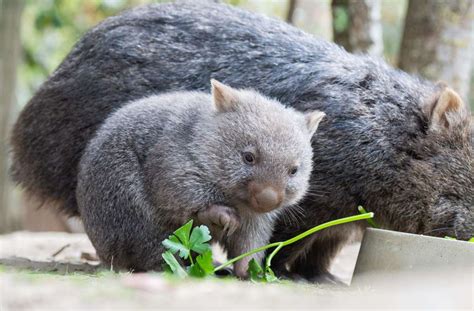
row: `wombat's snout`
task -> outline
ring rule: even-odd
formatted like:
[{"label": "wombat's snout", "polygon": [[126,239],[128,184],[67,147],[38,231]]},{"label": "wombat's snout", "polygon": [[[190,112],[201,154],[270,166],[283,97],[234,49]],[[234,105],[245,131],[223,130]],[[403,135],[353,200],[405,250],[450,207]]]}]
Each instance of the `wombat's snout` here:
[{"label": "wombat's snout", "polygon": [[454,224],[454,235],[457,239],[462,240],[468,240],[473,237],[474,237],[474,211],[472,210],[470,211],[468,210],[464,213],[459,213],[456,217]]},{"label": "wombat's snout", "polygon": [[262,184],[255,182],[250,182],[249,185],[250,202],[251,208],[257,212],[262,213],[269,212],[279,207],[283,200],[283,191],[278,189],[274,186],[266,184]]}]

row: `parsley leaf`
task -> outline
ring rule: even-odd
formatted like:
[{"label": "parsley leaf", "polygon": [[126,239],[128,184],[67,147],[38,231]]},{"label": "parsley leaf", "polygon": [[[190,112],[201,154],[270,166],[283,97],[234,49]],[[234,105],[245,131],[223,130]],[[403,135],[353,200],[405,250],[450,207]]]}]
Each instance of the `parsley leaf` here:
[{"label": "parsley leaf", "polygon": [[[171,235],[166,239],[162,243],[167,250],[162,256],[165,262],[164,269],[167,272],[180,277],[192,276],[200,278],[214,274],[214,270],[211,247],[208,242],[211,240],[210,230],[204,225],[192,228],[193,221],[191,220],[179,228]],[[186,269],[178,262],[174,255],[177,253],[182,258],[183,258]],[[199,254],[194,261],[192,252]],[[186,267],[186,263],[191,264]]]},{"label": "parsley leaf", "polygon": [[179,251],[179,256],[184,259],[187,259],[189,256],[189,248],[185,245],[182,244],[174,234],[173,236],[169,236],[169,238],[164,240],[162,243],[172,254],[174,254]]},{"label": "parsley leaf", "polygon": [[172,233],[174,234],[170,236],[161,243],[174,254],[179,251],[179,256],[184,259],[187,259],[190,255],[190,249],[191,251],[190,242],[190,235],[193,223],[192,219],[185,224]]},{"label": "parsley leaf", "polygon": [[249,263],[248,270],[250,278],[251,281],[256,283],[259,282],[263,282],[268,283],[277,282],[278,280],[273,271],[269,266],[266,266],[264,270],[259,263],[254,259],[250,259],[252,260]]},{"label": "parsley leaf", "polygon": [[[172,252],[168,251],[164,253],[163,252],[162,257],[165,261],[171,271],[172,274],[182,278],[186,277],[187,275],[186,271],[182,268],[179,262],[177,261]],[[166,270],[170,271],[167,269],[166,269]]]},{"label": "parsley leaf", "polygon": [[264,281],[264,272],[262,268],[258,262],[254,259],[251,259],[249,263],[248,269],[249,277],[250,275],[250,280],[254,282],[260,282]]},{"label": "parsley leaf", "polygon": [[193,229],[190,237],[190,241],[189,248],[193,251],[199,254],[202,254],[207,251],[210,250],[210,246],[208,242],[212,239],[211,238],[210,232],[207,226],[202,225],[194,228]]},{"label": "parsley leaf", "polygon": [[214,269],[212,257],[212,251],[209,249],[202,254],[196,257],[196,262],[190,266],[188,271],[190,276],[200,278],[212,275],[214,274]]},{"label": "parsley leaf", "polygon": [[272,269],[268,266],[265,269],[265,278],[266,282],[270,283],[273,282],[278,282],[279,280],[275,275]]}]

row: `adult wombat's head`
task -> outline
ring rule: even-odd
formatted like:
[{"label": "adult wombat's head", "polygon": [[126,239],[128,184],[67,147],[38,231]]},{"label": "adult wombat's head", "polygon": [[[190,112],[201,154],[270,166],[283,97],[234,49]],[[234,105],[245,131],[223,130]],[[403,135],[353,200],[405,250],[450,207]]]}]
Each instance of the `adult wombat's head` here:
[{"label": "adult wombat's head", "polygon": [[428,129],[426,138],[422,142],[417,150],[420,156],[426,158],[425,168],[428,173],[429,182],[432,186],[435,196],[428,209],[425,233],[440,236],[448,235],[463,239],[468,239],[474,235],[474,160],[473,125],[467,107],[456,93],[449,88],[443,86],[435,98],[430,102],[423,109],[428,121]]},{"label": "adult wombat's head", "polygon": [[312,156],[311,139],[324,115],[321,111],[315,111],[304,114],[293,109],[285,107],[276,101],[266,98],[252,90],[237,90],[213,80],[212,85],[212,94],[215,111],[214,119],[215,123],[214,132],[206,143],[208,150],[214,155],[215,169],[215,181],[228,199],[229,203],[238,208],[247,208],[258,213],[263,213],[294,204],[303,197],[309,185],[309,180],[312,167]]},{"label": "adult wombat's head", "polygon": [[[397,171],[393,174],[395,181],[389,206],[384,210],[387,226],[400,230],[436,236],[451,236],[461,239],[468,239],[474,235],[474,150],[472,122],[467,107],[456,93],[451,89],[445,86],[440,86],[436,95],[422,105],[422,114],[420,128],[417,132],[413,132],[410,139],[406,140],[403,146],[398,146],[399,150],[397,154],[395,167]],[[383,206],[383,198],[376,205]]]}]

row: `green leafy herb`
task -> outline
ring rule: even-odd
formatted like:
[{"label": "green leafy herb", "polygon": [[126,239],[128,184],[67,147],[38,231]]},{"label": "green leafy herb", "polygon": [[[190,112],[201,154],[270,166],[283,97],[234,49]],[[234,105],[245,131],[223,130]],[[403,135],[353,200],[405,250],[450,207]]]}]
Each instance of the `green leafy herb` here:
[{"label": "green leafy herb", "polygon": [[203,254],[208,251],[210,250],[210,246],[208,242],[210,241],[212,237],[211,238],[210,232],[207,226],[202,225],[194,228],[191,234],[190,239],[190,246],[191,250],[199,254]]},{"label": "green leafy herb", "polygon": [[189,248],[185,245],[175,236],[170,236],[168,239],[164,240],[162,244],[173,254],[177,253],[178,252],[180,257],[184,259],[188,258],[189,256]]},{"label": "green leafy herb", "polygon": [[[250,279],[255,282],[276,282],[278,279],[271,268],[271,262],[273,258],[281,248],[294,243],[304,238],[321,230],[337,225],[356,221],[360,220],[373,218],[373,213],[363,213],[363,214],[339,219],[316,226],[288,240],[269,244],[255,249],[231,259],[218,267],[214,268],[213,263],[212,251],[209,244],[211,237],[209,230],[206,226],[202,225],[194,228],[192,227],[193,221],[191,220],[178,229],[167,239],[162,242],[167,250],[162,256],[165,262],[164,269],[167,273],[183,278],[187,276],[201,278],[214,275],[216,271],[220,270],[230,265],[243,258],[268,249],[275,248],[266,259],[264,268],[253,259],[249,262],[249,266],[248,270]],[[182,259],[182,263],[175,258],[176,252]],[[193,254],[200,254],[194,259]]]},{"label": "green leafy herb", "polygon": [[191,220],[179,228],[170,236],[161,243],[174,254],[178,251],[181,258],[186,259],[190,257],[190,252],[193,251],[199,254],[201,254],[210,249],[210,245],[207,242],[211,240],[211,236],[208,228],[203,225],[196,227],[193,230],[192,227],[193,221]]},{"label": "green leafy herb", "polygon": [[215,274],[214,273],[214,269],[212,256],[212,252],[209,248],[207,251],[196,257],[196,262],[189,267],[188,271],[190,276],[195,277],[201,278]]},{"label": "green leafy herb", "polygon": [[257,282],[262,281],[266,278],[264,278],[264,273],[263,269],[260,265],[255,259],[251,259],[249,263],[248,272],[249,272],[249,276],[251,280]]},{"label": "green leafy herb", "polygon": [[[162,256],[166,264],[165,271],[179,277],[184,277],[188,275],[195,277],[203,277],[211,275],[214,273],[214,268],[212,264],[212,252],[208,242],[212,239],[208,228],[203,225],[192,228],[193,221],[191,220],[179,228],[170,236],[161,243],[168,249]],[[173,255],[177,253],[185,261],[189,261],[190,264],[187,268],[187,272]],[[199,254],[194,260],[192,252]]]},{"label": "green leafy herb", "polygon": [[267,266],[264,270],[258,262],[254,259],[252,259],[249,263],[248,271],[250,280],[254,282],[267,282],[269,283],[278,281],[278,279],[275,275],[271,268]]},{"label": "green leafy herb", "polygon": [[183,278],[187,276],[187,272],[182,268],[180,264],[176,259],[171,251],[168,251],[164,253],[163,252],[162,257],[167,265],[168,269],[165,268],[166,271],[181,278]]}]

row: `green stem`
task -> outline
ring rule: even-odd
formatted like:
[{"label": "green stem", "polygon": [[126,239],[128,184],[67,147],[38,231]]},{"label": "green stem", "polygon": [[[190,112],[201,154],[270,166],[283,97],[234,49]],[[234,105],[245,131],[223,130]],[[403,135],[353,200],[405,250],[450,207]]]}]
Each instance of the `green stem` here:
[{"label": "green stem", "polygon": [[373,218],[374,214],[372,213],[367,213],[365,214],[357,215],[343,218],[327,222],[312,228],[290,239],[283,242],[284,246],[286,246],[296,242],[316,232],[327,228],[330,227],[342,224],[360,220]]},{"label": "green stem", "polygon": [[[379,228],[379,227],[375,222],[373,219],[367,219],[368,224],[372,227],[375,228]],[[358,206],[358,211],[362,214],[366,214],[368,213],[363,206]]]},{"label": "green stem", "polygon": [[214,271],[217,271],[223,269],[223,268],[232,264],[237,261],[242,259],[243,258],[254,254],[267,249],[278,246],[281,242],[275,242],[252,250],[246,253],[240,255],[222,264],[214,269]]},{"label": "green stem", "polygon": [[266,262],[266,267],[270,267],[271,265],[271,261],[278,251],[284,246],[283,242],[280,242],[278,246],[273,250],[271,254],[267,257]]},{"label": "green stem", "polygon": [[334,226],[342,224],[356,221],[360,220],[373,218],[374,214],[372,213],[364,213],[366,214],[357,215],[343,218],[327,222],[312,228],[292,238],[285,241],[276,242],[260,247],[238,256],[222,264],[214,269],[214,271],[220,270],[226,267],[243,258],[270,248],[277,247],[270,255],[267,259],[267,266],[269,267],[272,259],[281,248],[296,242],[318,231]]}]

